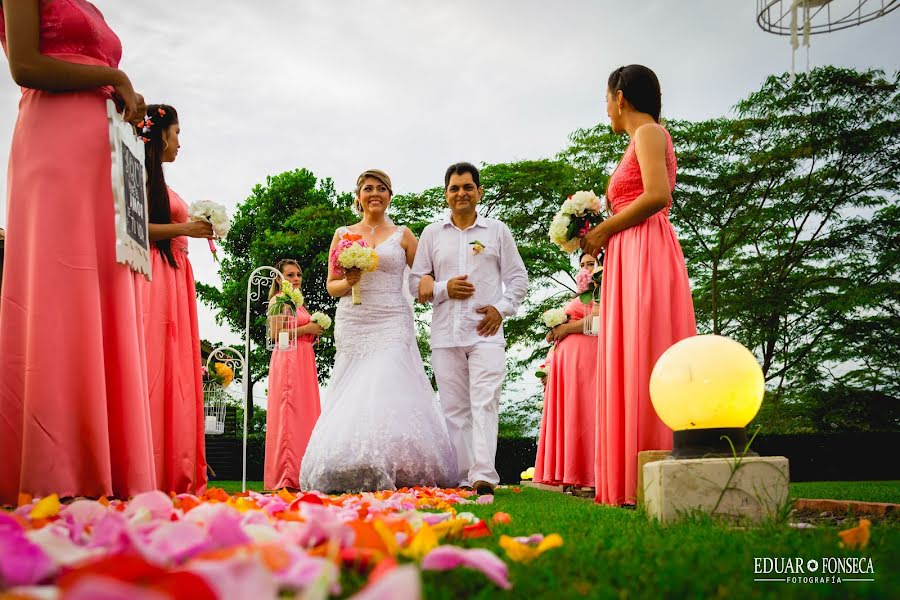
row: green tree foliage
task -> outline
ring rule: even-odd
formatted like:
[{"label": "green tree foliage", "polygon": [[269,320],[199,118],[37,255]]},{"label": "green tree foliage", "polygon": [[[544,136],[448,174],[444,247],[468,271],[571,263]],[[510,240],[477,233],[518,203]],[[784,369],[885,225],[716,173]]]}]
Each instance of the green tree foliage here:
[{"label": "green tree foliage", "polygon": [[[217,311],[217,319],[238,333],[244,330],[248,276],[257,266],[272,265],[285,258],[297,259],[303,270],[302,290],[309,312],[322,311],[333,318],[337,300],[329,296],[326,290],[328,249],[336,227],[355,221],[355,216],[350,208],[350,196],[337,194],[330,179],[318,179],[307,169],[299,169],[268,177],[265,185],[256,185],[250,195],[239,207],[233,219],[231,231],[222,244],[226,255],[219,268],[222,284],[222,290],[198,283],[198,296]],[[255,346],[250,359],[252,380],[257,382],[268,374],[269,354],[265,349],[265,316],[268,288],[264,288],[261,296],[251,306],[251,336]],[[327,332],[316,347],[317,362],[320,381],[326,380],[333,363],[334,347],[332,334]]]},{"label": "green tree foliage", "polygon": [[679,153],[679,179],[672,219],[680,234],[694,286],[695,308],[701,330],[733,337],[748,346],[759,356],[776,407],[786,394],[836,383],[897,394],[900,358],[898,242],[900,235],[897,202],[900,189],[900,98],[897,74],[888,80],[881,71],[858,72],[828,67],[796,76],[769,77],[761,89],[737,105],[737,118],[677,124],[672,128]]}]

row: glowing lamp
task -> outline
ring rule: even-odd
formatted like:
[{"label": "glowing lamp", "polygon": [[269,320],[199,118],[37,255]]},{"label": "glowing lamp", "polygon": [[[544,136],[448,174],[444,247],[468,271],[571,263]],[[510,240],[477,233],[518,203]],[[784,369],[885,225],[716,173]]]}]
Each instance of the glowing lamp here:
[{"label": "glowing lamp", "polygon": [[732,456],[729,439],[739,454],[747,443],[746,426],[758,412],[764,395],[764,375],[754,355],[740,343],[724,337],[713,335],[703,335],[685,339],[673,345],[661,355],[652,372],[650,380],[650,394],[653,405],[660,419],[674,431],[674,447],[672,456],[676,458],[693,458],[707,456]]}]

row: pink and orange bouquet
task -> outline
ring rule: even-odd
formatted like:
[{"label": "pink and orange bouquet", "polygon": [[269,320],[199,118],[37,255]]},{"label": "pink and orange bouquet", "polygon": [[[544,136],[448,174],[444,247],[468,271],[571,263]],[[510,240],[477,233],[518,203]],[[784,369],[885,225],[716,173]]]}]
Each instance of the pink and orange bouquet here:
[{"label": "pink and orange bouquet", "polygon": [[[344,276],[348,270],[357,269],[363,272],[372,272],[378,267],[378,254],[364,241],[360,235],[351,233],[345,233],[330,255],[330,261],[333,272],[339,276]],[[353,304],[357,305],[361,304],[359,285],[357,282],[352,288],[352,296]]]}]

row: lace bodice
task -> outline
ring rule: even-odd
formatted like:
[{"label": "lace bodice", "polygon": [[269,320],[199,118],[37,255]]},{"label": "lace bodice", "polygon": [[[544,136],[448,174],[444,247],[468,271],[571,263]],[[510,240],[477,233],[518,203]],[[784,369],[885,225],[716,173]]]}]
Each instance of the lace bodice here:
[{"label": "lace bodice", "polygon": [[[632,140],[625,152],[621,161],[611,177],[608,186],[607,195],[614,212],[618,212],[644,192],[640,166],[636,156],[634,140]],[[668,131],[662,128],[667,138],[666,159],[666,166],[670,189],[674,190],[676,178],[677,162],[672,141]],[[668,215],[669,205],[661,213]]]},{"label": "lace bodice", "polygon": [[[119,39],[106,23],[100,11],[93,5],[85,0],[42,0],[40,4],[40,53],[47,55],[72,54],[85,56],[97,59],[112,67],[117,67],[122,55],[122,47]],[[6,50],[5,23],[2,10],[0,10],[0,41]]]},{"label": "lace bodice", "polygon": [[[404,293],[407,275],[406,253],[400,243],[404,229],[401,225],[392,235],[375,247],[378,258],[378,267],[375,271],[363,274],[360,283],[361,305],[353,305],[350,295],[341,298],[337,307],[334,332],[337,353],[348,352],[356,354],[364,354],[397,344],[415,344],[413,309]],[[337,231],[342,234],[349,231],[343,227]]]}]

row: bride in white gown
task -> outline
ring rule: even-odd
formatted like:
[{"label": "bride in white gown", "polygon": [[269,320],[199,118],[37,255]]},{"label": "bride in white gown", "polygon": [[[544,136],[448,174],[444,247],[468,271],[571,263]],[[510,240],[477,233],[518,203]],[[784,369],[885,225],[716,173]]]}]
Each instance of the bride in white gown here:
[{"label": "bride in white gown", "polygon": [[[450,487],[455,484],[456,462],[438,400],[427,380],[415,336],[413,310],[405,292],[408,269],[415,255],[417,239],[406,227],[396,227],[384,216],[392,195],[390,178],[379,170],[363,172],[357,183],[356,207],[363,212],[361,223],[336,230],[332,250],[344,232],[359,234],[379,255],[378,269],[370,273],[349,272],[346,277],[337,277],[329,267],[328,290],[332,296],[340,296],[334,327],[336,353],[329,386],[323,397],[323,410],[315,426],[301,464],[300,479],[301,489],[328,492],[353,492],[392,489],[419,485]],[[362,304],[353,306],[350,295],[351,285],[359,280]]]}]

